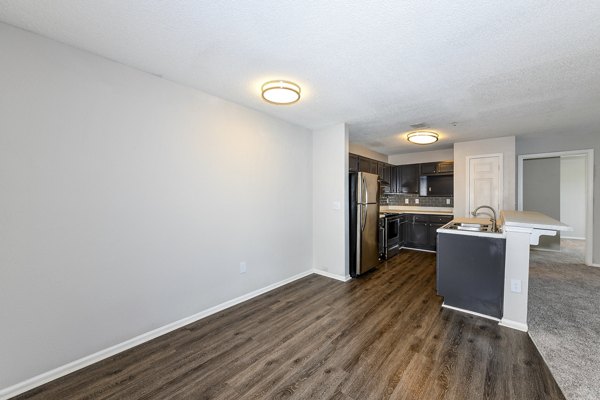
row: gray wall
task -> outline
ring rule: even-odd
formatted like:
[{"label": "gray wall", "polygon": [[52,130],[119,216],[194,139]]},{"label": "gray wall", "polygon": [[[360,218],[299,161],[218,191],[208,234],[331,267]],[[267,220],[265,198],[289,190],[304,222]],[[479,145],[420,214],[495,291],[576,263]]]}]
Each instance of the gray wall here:
[{"label": "gray wall", "polygon": [[555,136],[549,135],[542,135],[530,137],[517,137],[516,144],[517,155],[543,153],[575,150],[594,149],[594,156],[595,160],[594,171],[594,247],[593,263],[600,264],[600,178],[598,172],[598,166],[600,158],[600,127],[598,131],[592,131],[580,134],[567,133]]},{"label": "gray wall", "polygon": [[[559,220],[561,219],[561,195],[560,180],[561,164],[560,157],[554,157],[552,158],[532,159],[524,160],[523,167],[523,210],[528,211],[537,211]],[[533,246],[542,249],[560,250],[560,234],[554,236],[541,236],[539,246]]]},{"label": "gray wall", "polygon": [[[312,269],[312,132],[266,115],[0,23],[0,279],[0,389],[245,294]],[[239,261],[247,261],[247,274],[239,275]],[[344,160],[346,149],[342,146],[339,159]]]}]

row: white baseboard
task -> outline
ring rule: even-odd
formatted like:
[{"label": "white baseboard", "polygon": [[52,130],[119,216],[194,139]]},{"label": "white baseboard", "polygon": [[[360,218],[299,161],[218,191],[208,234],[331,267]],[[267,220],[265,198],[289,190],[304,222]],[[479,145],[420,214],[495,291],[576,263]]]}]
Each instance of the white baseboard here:
[{"label": "white baseboard", "polygon": [[[112,356],[158,337],[223,310],[253,298],[287,284],[317,272],[314,270],[309,270],[228,301],[193,315],[155,329],[113,346],[69,363],[21,382],[0,390],[0,400],[4,400],[18,395],[39,386]],[[343,280],[343,277],[334,274],[324,275],[336,279]]]},{"label": "white baseboard", "polygon": [[444,302],[441,307],[457,311],[464,313],[469,314],[488,319],[498,322],[500,321],[499,319],[494,317],[479,313],[471,311],[456,307],[447,305]]},{"label": "white baseboard", "polygon": [[319,275],[345,282],[349,281],[352,278],[349,276],[344,276],[317,269],[313,269],[312,272]]},{"label": "white baseboard", "polygon": [[500,320],[499,325],[514,329],[525,332],[528,332],[528,328],[527,324],[522,323],[502,318],[504,319]]},{"label": "white baseboard", "polygon": [[600,264],[596,264],[592,263],[594,264],[590,264],[590,266],[595,267],[596,267],[600,268]]},{"label": "white baseboard", "polygon": [[585,241],[587,239],[584,237],[575,237],[565,236],[561,234],[560,238],[562,239],[577,240]]}]

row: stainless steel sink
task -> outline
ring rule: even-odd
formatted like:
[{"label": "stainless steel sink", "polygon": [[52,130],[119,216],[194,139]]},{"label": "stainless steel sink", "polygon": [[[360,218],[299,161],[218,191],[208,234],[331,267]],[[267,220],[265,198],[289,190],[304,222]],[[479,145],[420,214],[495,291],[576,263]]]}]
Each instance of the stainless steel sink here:
[{"label": "stainless steel sink", "polygon": [[465,223],[452,222],[442,228],[449,229],[453,229],[465,231],[478,232],[494,232],[492,224]]},{"label": "stainless steel sink", "polygon": [[462,230],[475,231],[488,231],[490,226],[486,224],[465,223],[459,223],[457,224],[456,225],[456,229]]}]

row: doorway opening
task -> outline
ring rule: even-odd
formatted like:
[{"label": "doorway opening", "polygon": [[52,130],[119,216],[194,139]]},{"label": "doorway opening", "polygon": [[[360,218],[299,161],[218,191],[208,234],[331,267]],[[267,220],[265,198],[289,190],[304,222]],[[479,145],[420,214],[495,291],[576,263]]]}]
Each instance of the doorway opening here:
[{"label": "doorway opening", "polygon": [[572,227],[573,231],[563,233],[553,237],[543,236],[538,246],[532,246],[532,249],[547,251],[559,251],[573,257],[586,265],[592,265],[593,241],[593,150],[580,150],[550,153],[521,155],[518,160],[518,210],[539,211]]}]

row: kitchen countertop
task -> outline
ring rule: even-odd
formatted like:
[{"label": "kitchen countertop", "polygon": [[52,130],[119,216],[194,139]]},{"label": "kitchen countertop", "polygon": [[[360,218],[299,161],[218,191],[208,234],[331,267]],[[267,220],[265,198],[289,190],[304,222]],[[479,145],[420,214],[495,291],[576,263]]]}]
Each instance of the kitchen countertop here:
[{"label": "kitchen countertop", "polygon": [[505,211],[507,210],[501,212],[504,227],[516,227],[548,230],[565,231],[572,230],[572,228],[561,222],[538,212],[532,211]]}]

